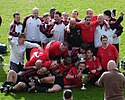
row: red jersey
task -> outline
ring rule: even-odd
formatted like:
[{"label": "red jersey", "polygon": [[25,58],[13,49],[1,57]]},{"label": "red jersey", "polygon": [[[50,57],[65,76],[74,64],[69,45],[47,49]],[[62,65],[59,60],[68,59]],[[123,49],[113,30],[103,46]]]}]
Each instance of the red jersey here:
[{"label": "red jersey", "polygon": [[65,66],[61,64],[59,65],[60,73],[68,72],[73,66],[71,63],[69,66]]},{"label": "red jersey", "polygon": [[[90,60],[86,59],[85,62],[88,67],[90,71],[95,70],[101,66],[101,65],[98,58]],[[88,77],[88,79],[90,79],[94,77],[94,76],[99,74],[101,72],[97,72],[94,74],[91,73]]]},{"label": "red jersey", "polygon": [[52,70],[56,71],[54,70],[58,69],[58,67],[56,68],[51,68],[51,65],[53,61],[49,60],[48,61],[44,61],[42,66],[48,68],[46,69],[50,71]]},{"label": "red jersey", "polygon": [[77,27],[78,25],[82,30],[81,35],[82,41],[86,42],[91,43],[94,41],[94,33],[95,29],[98,24],[98,21],[93,21],[95,22],[91,22],[90,25],[91,26],[86,26],[86,25],[81,23],[77,23]]},{"label": "red jersey", "polygon": [[39,60],[46,61],[47,59],[47,57],[44,52],[39,51],[38,48],[33,48],[30,53],[30,59],[27,63],[26,61],[25,67],[27,67],[34,66],[36,61]]},{"label": "red jersey", "polygon": [[92,22],[97,20],[98,17],[96,16],[92,16]]},{"label": "red jersey", "polygon": [[60,56],[64,57],[68,56],[68,47],[64,52],[60,50],[60,44],[61,46],[62,42],[55,41],[51,43],[49,47],[46,46],[45,49],[45,54],[46,54],[48,58],[53,59],[58,57],[62,57]]},{"label": "red jersey", "polygon": [[119,55],[117,49],[115,48],[116,47],[111,44],[110,43],[106,49],[105,50],[102,46],[100,47],[99,47],[98,51],[97,56],[99,59],[101,63],[104,70],[107,70],[107,64],[109,60],[113,60],[116,61],[116,59]]},{"label": "red jersey", "polygon": [[[81,86],[82,84],[82,78],[76,78],[70,79],[66,79],[66,77],[64,77],[64,85],[72,85]],[[78,75],[78,71],[76,67],[72,67],[68,73],[68,74],[72,76],[77,75]]]}]

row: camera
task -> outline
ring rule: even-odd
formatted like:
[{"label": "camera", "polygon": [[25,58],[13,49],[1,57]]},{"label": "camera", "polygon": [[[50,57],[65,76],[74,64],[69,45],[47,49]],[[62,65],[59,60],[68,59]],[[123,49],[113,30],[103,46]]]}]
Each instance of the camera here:
[{"label": "camera", "polygon": [[123,60],[121,60],[121,68],[125,69],[125,61]]}]

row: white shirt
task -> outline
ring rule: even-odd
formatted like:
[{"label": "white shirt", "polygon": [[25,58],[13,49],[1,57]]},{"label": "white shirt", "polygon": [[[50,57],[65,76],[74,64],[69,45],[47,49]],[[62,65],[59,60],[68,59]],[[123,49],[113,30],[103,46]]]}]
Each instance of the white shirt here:
[{"label": "white shirt", "polygon": [[108,42],[109,44],[113,44],[113,35],[115,34],[116,30],[115,28],[115,30],[109,29],[107,29],[107,27],[103,25],[101,29],[100,25],[98,25],[95,30],[94,37],[94,44],[96,48],[100,47],[102,44],[100,39],[102,35],[106,35],[108,38]]},{"label": "white shirt", "polygon": [[59,42],[64,42],[64,32],[65,26],[63,23],[59,24],[57,25],[56,23],[53,28],[55,31],[52,38],[50,39],[52,40],[61,41]]},{"label": "white shirt", "polygon": [[41,41],[41,37],[42,33],[40,32],[39,27],[41,24],[42,23],[40,19],[38,18],[29,17],[26,22],[26,40],[40,42]]},{"label": "white shirt", "polygon": [[35,43],[32,43],[25,41],[23,45],[19,45],[17,40],[10,40],[12,41],[7,41],[9,42],[11,51],[10,52],[10,61],[15,62],[13,63],[19,64],[19,62],[22,64],[24,64],[24,55],[26,48],[27,48],[39,47],[39,45]]}]

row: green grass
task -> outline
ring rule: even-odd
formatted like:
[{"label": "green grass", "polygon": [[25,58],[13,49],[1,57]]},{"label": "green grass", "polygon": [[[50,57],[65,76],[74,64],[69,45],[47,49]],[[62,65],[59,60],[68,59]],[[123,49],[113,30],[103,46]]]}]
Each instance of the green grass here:
[{"label": "green grass", "polygon": [[[125,4],[124,0],[82,0],[0,0],[0,16],[2,16],[3,20],[2,26],[0,28],[0,43],[5,43],[8,47],[9,48],[7,41],[9,26],[10,24],[13,20],[12,14],[17,11],[21,13],[21,21],[23,21],[24,16],[31,14],[32,8],[34,7],[38,7],[40,11],[40,16],[44,15],[43,14],[43,13],[48,12],[51,7],[55,7],[57,9],[62,12],[65,11],[66,11],[71,15],[72,10],[77,9],[79,12],[79,18],[81,18],[85,17],[86,11],[87,8],[91,8],[95,11],[94,12],[96,15],[102,13],[104,10],[109,9],[116,9],[117,11],[117,18],[119,15],[120,11],[124,11],[125,13]],[[9,95],[5,96],[4,92],[0,94],[0,100],[62,100],[62,92],[64,91],[61,91],[57,93],[36,93],[32,94],[26,93],[13,93]],[[103,90],[104,89],[93,86],[90,86],[86,91],[82,91],[77,88],[73,89],[74,99],[75,100],[102,100],[103,98]],[[0,68],[0,85],[6,78],[6,76],[9,66],[8,67],[9,61],[9,55],[10,55],[9,53],[4,55],[4,59],[5,59],[3,63],[6,65]],[[124,46],[125,40],[125,33],[123,33],[121,37],[120,48],[120,59],[125,59],[125,44]],[[122,25],[125,26],[125,21],[124,22],[123,20]]]}]

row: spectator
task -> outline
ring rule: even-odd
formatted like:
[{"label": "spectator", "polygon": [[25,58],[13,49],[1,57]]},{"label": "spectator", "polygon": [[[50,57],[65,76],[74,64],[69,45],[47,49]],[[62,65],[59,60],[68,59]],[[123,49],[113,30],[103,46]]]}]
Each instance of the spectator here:
[{"label": "spectator", "polygon": [[[43,40],[42,38],[43,34],[42,35],[39,29],[40,26],[42,22],[41,23],[41,19],[38,15],[39,13],[39,9],[35,7],[34,9],[33,7],[32,14],[33,15],[26,16],[23,23],[23,31],[24,33],[26,27],[26,41],[33,43],[37,43],[37,44],[41,45],[41,41],[43,43],[42,39]],[[26,57],[28,61],[30,58],[30,53],[31,49],[27,49],[26,52]]]},{"label": "spectator", "polygon": [[73,95],[71,90],[70,89],[66,89],[65,91],[64,89],[63,96],[63,100],[73,100]]},{"label": "spectator", "polygon": [[12,40],[12,37],[10,37],[9,36],[8,41],[10,45],[11,50],[10,53],[10,69],[13,70],[18,73],[19,71],[23,70],[24,59],[24,55],[26,48],[31,48],[36,47],[40,48],[38,49],[41,50],[41,47],[37,44],[35,44],[25,41],[26,37],[25,34],[20,34],[18,38],[18,41],[14,40],[16,41]]},{"label": "spectator", "polygon": [[115,62],[116,61],[110,60],[107,65],[108,68],[108,72],[104,72],[97,82],[95,83],[99,86],[103,86],[104,88],[104,100],[124,100],[124,95],[125,83],[125,79],[124,75],[119,72],[117,68],[117,66]]},{"label": "spectator", "polygon": [[81,21],[78,17],[78,11],[77,10],[73,10],[72,13],[72,18],[73,18],[77,21],[75,22],[80,22]]},{"label": "spectator", "polygon": [[100,41],[101,39],[102,44],[103,45],[99,47],[97,54],[97,56],[99,59],[100,60],[103,71],[106,71],[107,69],[107,65],[108,61],[112,60],[116,61],[117,66],[118,65],[119,59],[119,55],[117,50],[114,45],[110,44],[108,44],[108,40],[107,36],[103,35],[102,34]]},{"label": "spectator", "polygon": [[10,29],[9,34],[11,37],[12,35],[14,40],[18,40],[19,33],[20,35],[22,32],[23,26],[21,22],[20,21],[20,13],[17,12],[13,14],[14,21],[10,24]]}]

